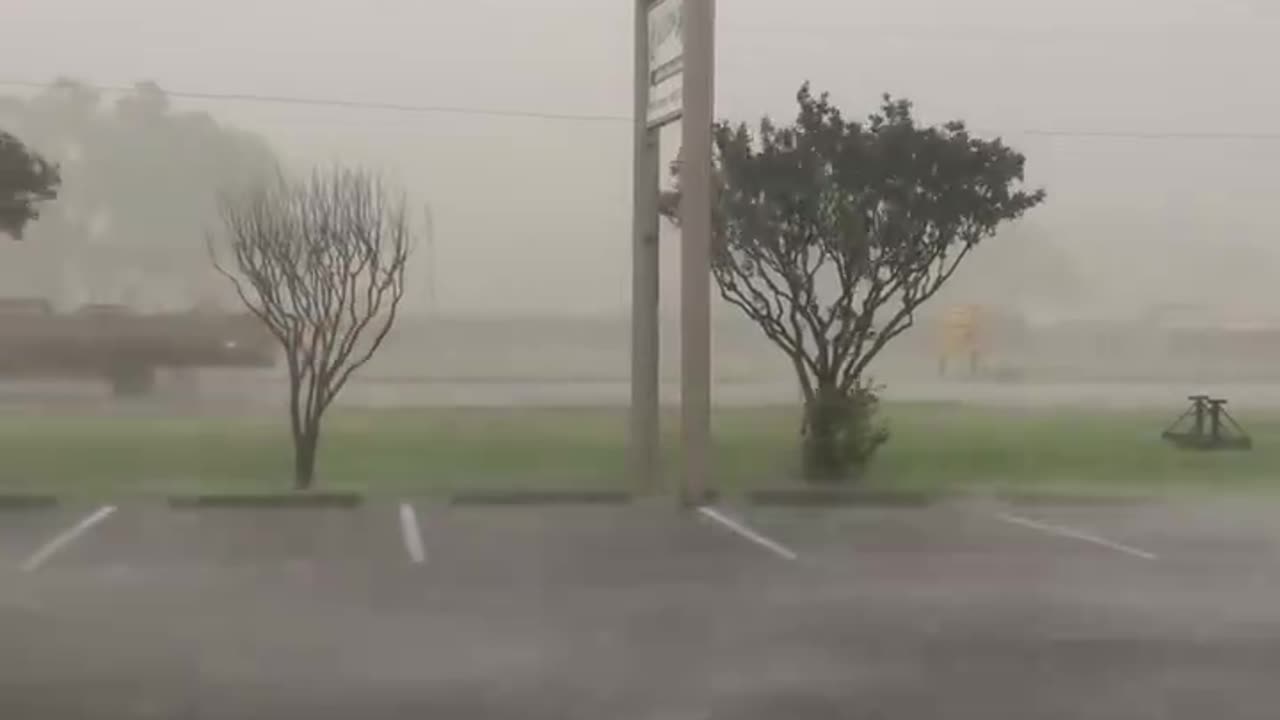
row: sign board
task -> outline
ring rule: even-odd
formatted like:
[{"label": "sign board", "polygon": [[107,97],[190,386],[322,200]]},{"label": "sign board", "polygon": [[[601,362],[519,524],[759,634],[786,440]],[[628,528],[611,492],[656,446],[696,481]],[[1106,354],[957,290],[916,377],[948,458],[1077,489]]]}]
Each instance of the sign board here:
[{"label": "sign board", "polygon": [[649,58],[647,124],[649,128],[656,128],[680,118],[683,113],[684,27],[684,0],[657,0],[649,7],[648,15]]},{"label": "sign board", "polygon": [[942,334],[943,352],[947,354],[958,354],[975,351],[980,344],[982,339],[981,335],[982,313],[981,308],[975,305],[961,305],[949,309],[943,321]]}]

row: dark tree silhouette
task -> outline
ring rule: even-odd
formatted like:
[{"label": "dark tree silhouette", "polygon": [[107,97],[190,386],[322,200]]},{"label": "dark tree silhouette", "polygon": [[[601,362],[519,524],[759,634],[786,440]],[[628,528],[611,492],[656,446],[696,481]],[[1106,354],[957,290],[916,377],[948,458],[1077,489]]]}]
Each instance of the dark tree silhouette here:
[{"label": "dark tree silhouette", "polygon": [[[392,328],[405,287],[405,270],[414,237],[403,197],[390,192],[375,175],[359,169],[317,172],[301,183],[281,176],[245,191],[227,195],[222,205],[227,242],[209,239],[214,266],[230,280],[247,308],[263,322],[283,347],[289,379],[289,412],[295,452],[295,488],[308,489],[313,486],[323,415],[354,373],[373,357]],[[229,265],[220,259],[224,252],[231,256]]]},{"label": "dark tree silhouette", "polygon": [[[806,473],[813,479],[842,479],[865,463],[888,436],[875,420],[876,393],[867,376],[868,366],[887,344],[913,325],[916,310],[938,292],[974,248],[1005,222],[1019,217],[1043,201],[1044,192],[1022,190],[1025,158],[999,141],[974,138],[962,122],[923,127],[913,118],[911,103],[885,96],[881,109],[863,122],[847,121],[826,94],[815,96],[806,82],[797,95],[799,110],[794,124],[782,127],[765,118],[754,133],[744,124],[718,123],[714,130],[717,184],[714,207],[713,271],[722,297],[753,321],[791,359],[804,397],[803,435]],[[667,197],[663,211],[670,216],[678,196]]]},{"label": "dark tree silhouette", "polygon": [[27,224],[39,217],[39,204],[56,197],[60,181],[59,170],[56,166],[28,148],[16,137],[0,129],[0,233],[5,233],[16,239],[22,239]]}]

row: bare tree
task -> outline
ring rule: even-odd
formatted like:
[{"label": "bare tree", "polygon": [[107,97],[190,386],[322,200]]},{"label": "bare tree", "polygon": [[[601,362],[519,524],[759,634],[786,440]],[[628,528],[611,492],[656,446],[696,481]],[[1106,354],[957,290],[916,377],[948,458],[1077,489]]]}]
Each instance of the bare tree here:
[{"label": "bare tree", "polygon": [[[289,378],[289,410],[295,453],[295,488],[307,489],[313,486],[323,415],[354,373],[374,355],[392,329],[405,288],[405,269],[415,239],[403,194],[392,194],[378,176],[366,170],[337,168],[316,172],[301,182],[280,175],[242,192],[225,195],[220,203],[226,242],[209,241],[213,266],[231,281],[245,306],[265,324],[282,346]],[[223,262],[224,252],[232,258],[229,266]]]}]

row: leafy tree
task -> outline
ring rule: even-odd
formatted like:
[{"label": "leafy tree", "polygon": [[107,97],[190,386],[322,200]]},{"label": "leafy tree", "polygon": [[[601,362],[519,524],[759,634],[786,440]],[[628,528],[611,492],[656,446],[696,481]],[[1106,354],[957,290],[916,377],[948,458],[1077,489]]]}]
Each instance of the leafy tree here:
[{"label": "leafy tree", "polygon": [[[372,358],[392,329],[405,288],[405,272],[414,237],[403,196],[391,192],[373,175],[365,171],[340,169],[316,173],[303,182],[280,177],[226,197],[221,208],[227,235],[225,246],[209,241],[215,268],[228,278],[246,307],[262,321],[283,347],[289,379],[289,410],[295,453],[295,488],[303,490],[313,486],[323,415],[354,373]],[[219,259],[219,249],[229,254],[232,262],[224,265]]]},{"label": "leafy tree", "polygon": [[[847,121],[825,94],[815,96],[806,82],[797,95],[799,110],[794,124],[781,127],[765,117],[754,134],[745,124],[719,123],[713,128],[717,185],[713,210],[713,270],[722,298],[745,314],[791,359],[804,397],[802,429],[806,475],[815,480],[839,480],[858,470],[889,437],[876,420],[876,390],[868,376],[868,366],[888,343],[912,326],[917,308],[935,295],[979,243],[1044,200],[1044,192],[1023,190],[1025,157],[999,141],[975,138],[961,121],[926,127],[916,122],[910,102],[885,96],[882,107],[864,122]],[[669,195],[663,210],[670,216],[676,197]]]},{"label": "leafy tree", "polygon": [[[211,279],[204,251],[203,230],[217,223],[216,193],[246,177],[262,176],[278,164],[269,146],[259,137],[216,121],[206,113],[177,110],[164,90],[153,83],[139,83],[130,91],[108,98],[96,89],[71,79],[59,79],[29,98],[0,98],[0,116],[17,128],[29,144],[60,164],[63,182],[57,212],[49,212],[30,233],[38,241],[39,266],[24,266],[24,272],[41,274],[38,291],[55,296],[63,291],[69,274],[98,301],[121,301],[138,292],[165,293],[166,299],[191,301],[173,296],[192,291],[194,285]],[[158,281],[172,279],[172,288]]]},{"label": "leafy tree", "polygon": [[27,224],[39,217],[38,204],[55,198],[60,180],[58,167],[26,147],[19,139],[0,129],[0,233],[5,233],[16,239],[21,239]]}]

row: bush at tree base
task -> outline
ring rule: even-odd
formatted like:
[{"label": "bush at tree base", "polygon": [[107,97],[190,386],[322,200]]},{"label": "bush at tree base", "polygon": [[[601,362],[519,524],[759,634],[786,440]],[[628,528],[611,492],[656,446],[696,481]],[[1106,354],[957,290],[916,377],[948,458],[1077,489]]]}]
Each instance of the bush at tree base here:
[{"label": "bush at tree base", "polygon": [[889,431],[879,417],[879,397],[870,386],[856,384],[851,391],[843,391],[838,388],[821,388],[812,400],[806,403],[802,428],[803,442],[803,469],[806,479],[819,483],[837,483],[860,478],[877,450],[889,440]]}]

